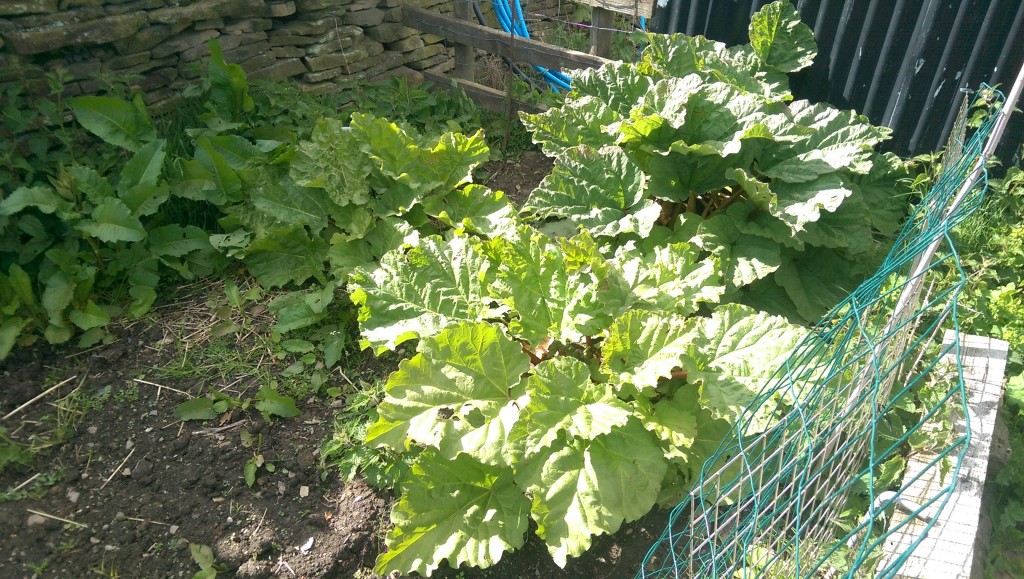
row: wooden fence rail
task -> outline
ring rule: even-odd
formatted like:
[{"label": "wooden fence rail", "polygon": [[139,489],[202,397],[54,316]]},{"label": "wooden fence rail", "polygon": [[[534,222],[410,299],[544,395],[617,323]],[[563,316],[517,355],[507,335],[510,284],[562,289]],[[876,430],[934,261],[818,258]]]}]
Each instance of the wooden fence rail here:
[{"label": "wooden fence rail", "polygon": [[609,59],[529,39],[514,36],[509,33],[469,22],[469,3],[463,0],[455,0],[456,16],[450,16],[408,5],[402,6],[402,23],[406,26],[431,34],[443,37],[455,43],[456,63],[454,80],[441,75],[424,71],[424,76],[444,88],[450,87],[453,81],[469,95],[480,107],[501,112],[507,111],[510,104],[518,110],[537,110],[537,107],[512,99],[507,93],[474,82],[475,48],[516,61],[525,62],[551,69],[567,69],[596,68],[610,61]]}]

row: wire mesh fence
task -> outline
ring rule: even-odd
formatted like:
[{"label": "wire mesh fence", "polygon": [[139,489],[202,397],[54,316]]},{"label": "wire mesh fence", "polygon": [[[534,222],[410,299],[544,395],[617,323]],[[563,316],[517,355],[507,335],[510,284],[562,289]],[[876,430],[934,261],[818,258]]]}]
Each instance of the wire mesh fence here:
[{"label": "wire mesh fence", "polygon": [[[945,353],[959,353],[959,340],[942,343],[942,329],[957,329],[957,298],[966,280],[949,232],[981,204],[986,190],[985,149],[998,117],[992,113],[968,136],[966,119],[972,108],[966,99],[931,192],[919,201],[880,269],[821,320],[745,412],[715,454],[704,465],[688,497],[672,511],[666,529],[648,553],[637,578],[711,577],[716,578],[894,576],[933,524],[953,492],[961,462],[971,438],[970,428],[954,429],[951,425],[967,415],[962,367],[938,363]],[[925,523],[902,554],[882,560],[882,546],[887,538],[913,521]],[[922,477],[936,475],[943,486],[924,502],[914,502],[904,492]],[[1003,95],[985,86],[976,93],[973,104],[994,112],[1003,101]],[[923,472],[903,477],[908,456],[924,452],[933,457]],[[896,522],[891,516],[894,508],[912,515]]]}]

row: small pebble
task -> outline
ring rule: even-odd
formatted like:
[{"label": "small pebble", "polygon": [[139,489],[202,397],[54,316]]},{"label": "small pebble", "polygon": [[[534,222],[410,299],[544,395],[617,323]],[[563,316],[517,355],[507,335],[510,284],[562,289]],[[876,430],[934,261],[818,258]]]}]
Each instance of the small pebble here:
[{"label": "small pebble", "polygon": [[169,528],[169,534],[173,535],[177,533],[179,526],[177,525],[171,525]]},{"label": "small pebble", "polygon": [[99,544],[101,541],[98,537],[94,536],[89,538],[91,544]]},{"label": "small pebble", "polygon": [[126,443],[125,447],[127,451],[128,450],[132,449],[135,445],[135,443],[131,440],[129,439]]},{"label": "small pebble", "polygon": [[47,518],[36,514],[31,514],[27,520],[27,526],[31,527],[43,525],[47,523]]},{"label": "small pebble", "polygon": [[89,434],[94,435],[98,432],[98,427],[96,426],[89,426],[87,430]]},{"label": "small pebble", "polygon": [[127,467],[122,470],[122,475],[126,477],[127,477],[131,476],[131,472],[132,472],[130,468]]},{"label": "small pebble", "polygon": [[308,496],[310,491],[308,486],[302,485],[304,486],[300,486],[299,493],[300,497],[304,498]]},{"label": "small pebble", "polygon": [[116,512],[115,519],[120,520],[124,520],[126,517],[125,513],[118,511],[120,512]]},{"label": "small pebble", "polygon": [[69,489],[67,493],[67,497],[69,501],[73,503],[77,503],[80,497],[80,492],[73,489]]}]

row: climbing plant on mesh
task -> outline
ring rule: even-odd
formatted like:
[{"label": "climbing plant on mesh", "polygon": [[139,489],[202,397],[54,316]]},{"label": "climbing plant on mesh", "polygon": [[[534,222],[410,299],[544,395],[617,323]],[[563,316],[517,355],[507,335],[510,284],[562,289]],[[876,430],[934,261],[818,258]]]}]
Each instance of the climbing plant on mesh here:
[{"label": "climbing plant on mesh", "polygon": [[[702,469],[688,496],[672,510],[666,529],[647,554],[637,578],[692,577],[893,577],[948,503],[970,438],[970,429],[949,426],[966,415],[962,367],[938,362],[947,352],[959,353],[957,299],[965,280],[949,231],[981,204],[987,184],[981,155],[998,115],[992,114],[966,139],[964,121],[970,108],[966,101],[942,162],[943,171],[909,218],[880,269],[826,315],[773,376]],[[884,557],[880,547],[894,532],[916,521],[921,530],[903,553]],[[921,477],[934,477],[942,487],[924,504],[907,502],[904,491]],[[904,478],[907,454],[922,451],[936,454],[925,473]],[[1004,97],[985,86],[976,94],[995,112]],[[891,516],[896,506],[910,513],[905,519]],[[953,338],[942,343],[940,331],[951,327]]]}]

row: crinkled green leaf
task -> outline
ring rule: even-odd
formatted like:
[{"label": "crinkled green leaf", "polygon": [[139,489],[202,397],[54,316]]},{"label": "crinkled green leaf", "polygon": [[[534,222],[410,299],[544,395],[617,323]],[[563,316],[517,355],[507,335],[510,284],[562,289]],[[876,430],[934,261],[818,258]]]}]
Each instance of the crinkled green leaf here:
[{"label": "crinkled green leaf", "polygon": [[133,152],[138,151],[147,143],[156,139],[156,130],[144,107],[138,107],[132,103],[111,97],[101,96],[85,96],[67,99],[67,105],[82,126],[105,141]]},{"label": "crinkled green leaf", "polygon": [[319,233],[327,224],[328,211],[331,203],[324,189],[297,186],[291,179],[274,179],[270,173],[252,192],[252,202],[254,206],[283,224],[294,226],[306,226],[315,234]]},{"label": "crinkled green leaf", "polygon": [[[453,457],[459,453],[465,453],[486,464],[501,464],[507,435],[518,414],[518,405],[512,402],[522,395],[521,377],[529,368],[529,359],[519,343],[507,337],[498,327],[485,323],[463,323],[444,330],[436,336],[421,338],[418,355],[404,362],[388,380],[386,397],[377,407],[380,422],[390,425],[389,436],[378,441],[402,449],[401,437],[417,443],[438,448],[444,456]],[[366,438],[369,443],[378,439],[371,432]]]},{"label": "crinkled green leaf", "polygon": [[690,350],[693,341],[697,336],[695,319],[638,310],[628,312],[614,322],[602,347],[602,369],[612,376],[612,381],[624,385],[632,385],[637,391],[654,390],[659,379],[671,377],[673,371],[683,366],[684,357]]},{"label": "crinkled green leaf", "polygon": [[88,300],[84,308],[72,310],[68,315],[68,319],[82,331],[104,326],[110,323],[110,315],[91,300]]},{"label": "crinkled green leaf", "polygon": [[907,169],[899,157],[892,153],[876,154],[871,157],[871,170],[866,174],[851,174],[846,179],[848,186],[863,199],[864,214],[872,227],[886,235],[892,235],[897,232],[906,213],[909,201],[909,191],[901,184],[901,180],[907,176]]},{"label": "crinkled green leaf", "polygon": [[803,230],[807,224],[817,221],[823,212],[834,212],[853,192],[837,173],[821,175],[809,181],[794,183],[780,181],[770,184],[758,180],[742,169],[733,169],[727,173],[732,178],[736,179],[754,204],[767,211],[790,227],[791,231],[795,233]]},{"label": "crinkled green leaf", "polygon": [[584,96],[565,102],[562,106],[537,114],[521,114],[521,119],[524,125],[531,133],[534,142],[541,145],[546,154],[557,157],[568,149],[581,145],[586,145],[595,149],[615,143],[615,138],[604,131],[604,127],[621,120],[622,116],[609,107],[598,98],[591,96]]},{"label": "crinkled green leaf", "polygon": [[389,252],[402,247],[416,245],[419,240],[419,232],[404,221],[393,219],[373,220],[373,225],[364,235],[354,238],[340,234],[332,235],[328,255],[333,275],[339,279],[345,279],[355,268],[373,263]]},{"label": "crinkled green leaf", "polygon": [[793,72],[811,65],[817,53],[813,30],[800,20],[800,15],[788,0],[777,0],[759,9],[753,16],[749,26],[750,43],[756,53],[767,66],[786,72]]},{"label": "crinkled green leaf", "polygon": [[356,138],[340,119],[324,118],[316,123],[309,140],[298,144],[296,155],[290,166],[290,176],[301,186],[323,188],[339,206],[364,205],[371,199],[367,177],[371,170],[370,158],[362,152]]},{"label": "crinkled green leaf", "polygon": [[360,307],[359,318],[362,348],[372,347],[377,354],[391,349],[408,340],[436,335],[443,329],[460,321],[476,321],[486,318],[492,310],[487,297],[489,263],[476,240],[472,238],[457,237],[448,242],[433,237],[422,240],[419,245],[408,250],[394,250],[383,257],[378,266],[357,268],[351,277],[352,301]]},{"label": "crinkled green leaf", "polygon": [[806,334],[806,330],[785,320],[738,304],[731,304],[718,307],[710,318],[703,319],[698,326],[699,337],[694,342],[695,348],[688,363],[688,381],[700,383],[700,402],[717,417],[734,421],[757,395],[766,383]]},{"label": "crinkled green leaf", "polygon": [[488,160],[489,152],[482,129],[471,135],[448,132],[443,134],[425,150],[424,164],[417,169],[428,173],[439,184],[434,187],[444,192],[472,181],[472,168]]},{"label": "crinkled green leaf", "polygon": [[533,495],[531,515],[538,525],[537,533],[548,545],[549,552],[560,567],[565,567],[568,556],[578,556],[590,548],[593,536],[617,531],[622,523],[638,519],[648,512],[656,500],[668,463],[653,436],[634,418],[625,425],[592,440],[572,440],[567,445],[548,454],[537,454],[536,465],[516,473],[517,482]]},{"label": "crinkled green leaf", "polygon": [[704,80],[723,82],[746,92],[756,94],[772,100],[783,100],[789,98],[789,85],[787,75],[780,71],[763,68],[763,62],[750,46],[727,47],[722,43],[699,36],[692,37],[681,34],[651,35],[649,43],[642,55],[642,64],[667,76],[681,78],[691,74],[697,74]]},{"label": "crinkled green leaf", "polygon": [[788,134],[778,134],[780,146],[768,150],[760,161],[759,171],[766,176],[791,183],[807,182],[844,168],[857,173],[869,173],[871,166],[872,148],[889,137],[891,130],[871,125],[869,119],[853,111],[835,109],[826,104],[811,104],[806,101],[799,101],[789,105],[791,120],[795,124]]},{"label": "crinkled green leaf", "polygon": [[523,210],[533,213],[536,219],[561,219],[576,227],[582,227],[595,236],[614,236],[624,233],[635,233],[641,236],[647,235],[661,214],[661,206],[644,196],[646,181],[640,168],[615,147],[596,151],[587,147],[570,149],[556,160],[553,170],[540,184],[523,206]]},{"label": "crinkled green leaf", "polygon": [[146,238],[147,232],[138,218],[133,215],[131,209],[118,199],[107,199],[93,209],[90,215],[91,219],[85,219],[77,224],[77,228],[91,236],[108,243],[140,241]]},{"label": "crinkled green leaf", "polygon": [[526,384],[529,402],[523,410],[511,432],[508,449],[515,459],[520,459],[540,453],[557,444],[561,436],[589,440],[625,425],[631,415],[631,409],[617,397],[609,384],[595,383],[587,366],[574,358],[558,357],[540,363],[535,367]]},{"label": "crinkled green leaf", "polygon": [[210,248],[209,235],[203,229],[191,225],[183,227],[177,223],[154,228],[149,231],[148,244],[151,252],[157,256],[180,257],[194,251]]},{"label": "crinkled green leaf", "polygon": [[461,188],[454,189],[446,194],[431,196],[424,200],[423,205],[427,213],[458,232],[467,231],[489,238],[510,235],[520,224],[516,211],[503,192],[491,190],[483,185],[469,184]]},{"label": "crinkled green leaf", "polygon": [[706,455],[696,454],[692,448],[698,435],[697,420],[697,413],[698,407],[683,396],[679,395],[661,400],[654,404],[650,413],[638,413],[645,428],[654,433],[661,441],[665,456],[670,459],[692,457],[701,457]]},{"label": "crinkled green leaf", "polygon": [[784,251],[782,264],[774,276],[775,282],[783,288],[794,304],[799,315],[807,321],[815,321],[846,297],[868,273],[873,264],[857,260],[850,261],[835,251],[827,248],[809,248],[803,252]]},{"label": "crinkled green leaf", "polygon": [[509,329],[513,334],[533,344],[539,343],[549,337],[564,341],[579,339],[578,323],[584,321],[576,318],[578,304],[586,301],[587,295],[596,291],[596,283],[587,268],[573,267],[566,263],[564,249],[546,236],[529,227],[522,227],[512,236],[491,240],[487,249],[498,265],[491,295],[513,310],[513,318],[509,323]]},{"label": "crinkled green leaf", "polygon": [[27,207],[34,207],[43,213],[50,214],[70,208],[70,204],[57,195],[51,187],[44,185],[38,185],[31,187],[19,187],[8,196],[0,200],[0,216],[13,215],[23,210]]},{"label": "crinkled green leaf", "polygon": [[310,238],[303,227],[292,227],[270,230],[265,237],[253,241],[248,247],[244,260],[248,270],[264,287],[279,287],[291,283],[300,284],[312,277],[321,277],[327,256],[327,247],[325,242],[318,238]]},{"label": "crinkled green leaf", "polygon": [[120,178],[118,182],[118,195],[135,211],[137,207],[124,198],[128,192],[142,185],[156,186],[161,176],[166,153],[165,148],[167,142],[163,139],[156,139],[140,148],[125,164],[120,174]]},{"label": "crinkled green leaf", "polygon": [[385,574],[393,571],[430,575],[446,558],[453,569],[462,566],[488,567],[497,563],[505,551],[513,550],[523,545],[528,527],[529,502],[513,480],[511,468],[485,465],[464,454],[448,460],[427,449],[412,468],[410,480],[405,483],[402,497],[392,510],[391,519],[395,526],[387,537],[388,551],[377,558],[375,572]]},{"label": "crinkled green leaf", "polygon": [[634,65],[619,61],[613,61],[596,68],[580,70],[573,74],[572,86],[576,94],[596,97],[620,115],[627,117],[634,106],[651,88],[653,82],[651,77],[639,73]]},{"label": "crinkled green leaf", "polygon": [[717,303],[725,291],[717,258],[701,258],[699,249],[694,245],[687,243],[672,243],[655,247],[652,252],[630,251],[620,252],[613,263],[629,291],[633,307],[637,307],[639,302],[646,308],[657,309],[683,316],[695,313],[701,303]]},{"label": "crinkled green leaf", "polygon": [[719,213],[701,222],[698,235],[694,239],[705,250],[719,257],[724,269],[723,275],[729,292],[764,278],[776,271],[781,264],[780,247],[776,241],[761,236],[741,232],[737,225],[736,216],[726,213]]},{"label": "crinkled green leaf", "polygon": [[13,316],[4,318],[0,326],[0,360],[5,359],[10,353],[23,329],[31,323],[31,319]]}]

